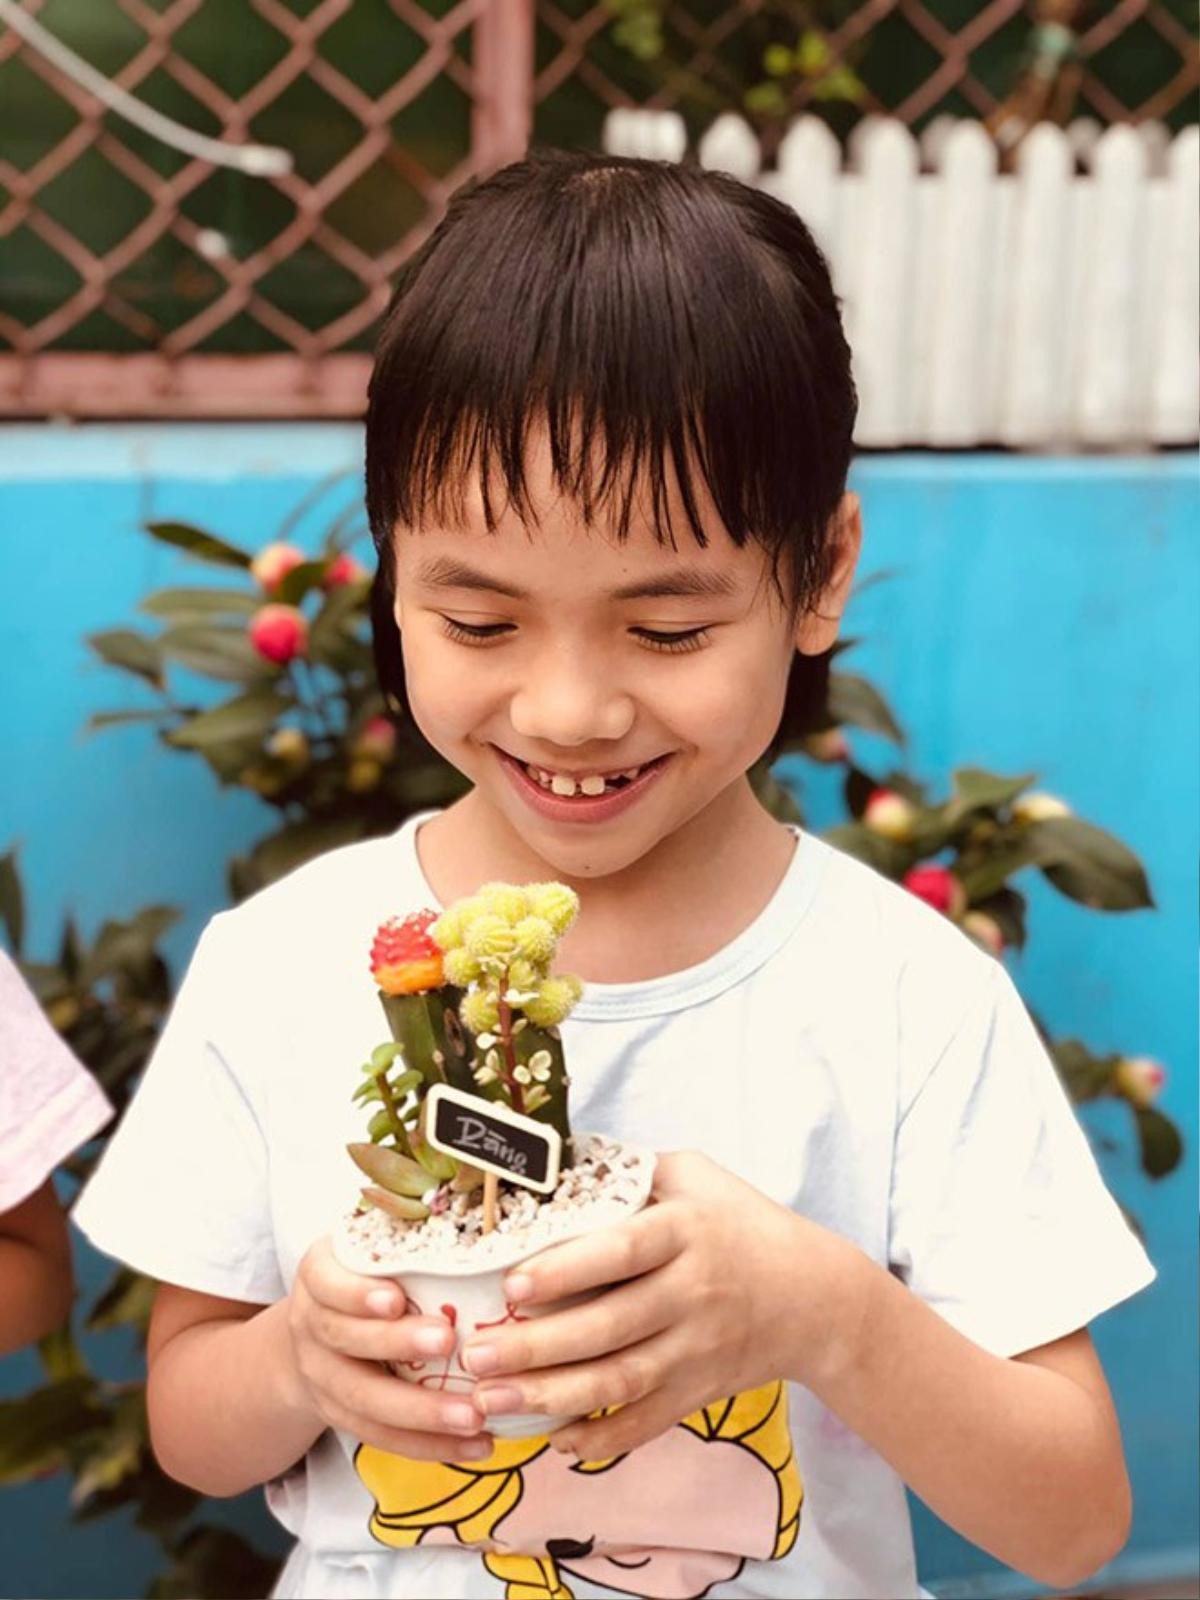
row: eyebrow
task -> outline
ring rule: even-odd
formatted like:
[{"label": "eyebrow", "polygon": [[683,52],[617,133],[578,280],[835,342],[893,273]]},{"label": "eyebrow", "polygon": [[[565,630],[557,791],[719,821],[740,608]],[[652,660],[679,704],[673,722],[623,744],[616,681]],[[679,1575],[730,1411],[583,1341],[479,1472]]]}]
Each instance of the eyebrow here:
[{"label": "eyebrow", "polygon": [[[620,587],[610,592],[609,598],[616,601],[668,597],[711,597],[728,596],[736,592],[736,582],[727,575],[692,567],[685,567]],[[437,557],[423,564],[418,570],[418,579],[430,585],[486,591],[519,600],[529,600],[527,592],[453,558]]]}]

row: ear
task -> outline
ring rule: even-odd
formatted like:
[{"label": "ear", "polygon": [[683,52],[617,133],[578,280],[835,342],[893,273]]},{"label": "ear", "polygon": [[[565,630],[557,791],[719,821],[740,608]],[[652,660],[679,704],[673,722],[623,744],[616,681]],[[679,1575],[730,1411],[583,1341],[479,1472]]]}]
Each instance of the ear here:
[{"label": "ear", "polygon": [[858,495],[847,490],[831,520],[831,533],[835,553],[830,581],[812,606],[798,616],[794,637],[796,650],[807,655],[819,655],[829,650],[836,640],[845,607],[848,601],[861,547],[862,530],[860,501]]}]

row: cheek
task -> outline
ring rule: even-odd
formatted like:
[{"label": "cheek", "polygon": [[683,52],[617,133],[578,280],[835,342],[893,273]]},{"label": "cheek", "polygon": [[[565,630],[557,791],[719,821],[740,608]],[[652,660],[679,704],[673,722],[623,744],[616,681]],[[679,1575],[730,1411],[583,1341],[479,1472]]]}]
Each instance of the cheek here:
[{"label": "cheek", "polygon": [[441,637],[430,637],[414,630],[403,640],[406,686],[411,715],[423,734],[435,745],[467,736],[498,704],[498,675],[481,664],[489,652],[457,649]]},{"label": "cheek", "polygon": [[775,641],[765,640],[743,644],[737,651],[712,652],[713,660],[697,673],[678,706],[677,725],[698,747],[719,747],[739,751],[745,746],[765,744],[777,728],[786,690],[788,663]]}]

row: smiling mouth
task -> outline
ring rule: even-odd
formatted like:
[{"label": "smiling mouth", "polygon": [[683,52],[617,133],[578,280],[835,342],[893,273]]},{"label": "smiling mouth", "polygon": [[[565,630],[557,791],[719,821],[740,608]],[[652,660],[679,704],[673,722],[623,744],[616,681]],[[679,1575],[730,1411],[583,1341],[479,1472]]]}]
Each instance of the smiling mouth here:
[{"label": "smiling mouth", "polygon": [[527,777],[548,793],[563,798],[572,798],[578,795],[596,797],[621,790],[644,773],[662,762],[666,756],[659,756],[635,766],[602,773],[570,774],[524,761],[504,750],[504,755],[521,767]]}]

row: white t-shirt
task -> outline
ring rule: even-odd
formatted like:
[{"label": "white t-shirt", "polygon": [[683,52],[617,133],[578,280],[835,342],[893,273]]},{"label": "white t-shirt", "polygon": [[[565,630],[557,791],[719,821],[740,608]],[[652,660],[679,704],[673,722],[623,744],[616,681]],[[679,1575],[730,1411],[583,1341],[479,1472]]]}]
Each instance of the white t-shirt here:
[{"label": "white t-shirt", "polygon": [[[1153,1269],[1105,1187],[1052,1066],[1004,968],[914,896],[804,833],[770,904],[736,939],[698,966],[644,983],[592,984],[562,1030],[572,1079],[572,1125],[668,1149],[697,1148],[783,1204],[852,1240],[980,1346],[1006,1357],[1068,1334],[1152,1281]],[[599,1468],[571,1464],[538,1439],[507,1443],[479,1467],[408,1462],[329,1431],[297,1468],[267,1488],[270,1507],[298,1540],[276,1593],[290,1597],[664,1597],[909,1597],[919,1595],[906,1497],[898,1474],[802,1387],[772,1384],[693,1414],[657,1441]],[[174,1285],[257,1303],[285,1295],[304,1250],[354,1202],[359,1184],[343,1145],[362,1136],[362,1113],[350,1101],[361,1059],[388,1034],[367,961],[373,931],[386,917],[435,904],[414,848],[422,813],[392,836],[331,851],[208,925],[134,1104],[74,1214],[98,1248]]]}]

